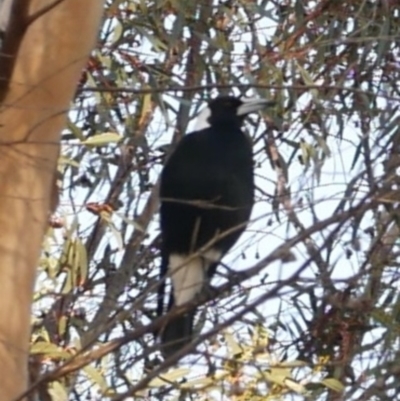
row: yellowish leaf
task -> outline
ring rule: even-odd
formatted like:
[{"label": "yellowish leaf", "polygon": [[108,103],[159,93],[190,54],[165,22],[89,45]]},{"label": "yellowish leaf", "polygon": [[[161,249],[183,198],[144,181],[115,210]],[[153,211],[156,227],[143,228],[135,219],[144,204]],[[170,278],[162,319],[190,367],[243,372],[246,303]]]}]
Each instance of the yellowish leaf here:
[{"label": "yellowish leaf", "polygon": [[122,140],[122,136],[116,133],[104,133],[92,136],[85,140],[81,142],[82,144],[92,146],[104,146],[113,143],[117,143]]},{"label": "yellowish leaf", "polygon": [[225,341],[226,341],[229,348],[232,356],[236,356],[242,353],[244,351],[243,350],[236,340],[234,338],[232,334],[228,332],[225,332],[224,335]]},{"label": "yellowish leaf", "polygon": [[83,369],[86,374],[91,381],[99,386],[99,387],[102,391],[104,394],[106,392],[108,388],[107,383],[104,377],[100,372],[99,370],[94,367],[90,365],[86,365]]},{"label": "yellowish leaf", "polygon": [[49,386],[48,392],[51,397],[52,401],[67,401],[68,399],[68,393],[64,386],[59,382],[51,382]]},{"label": "yellowish leaf", "polygon": [[63,349],[52,343],[48,343],[43,341],[39,341],[41,342],[37,342],[31,346],[30,353],[33,354],[43,354],[49,357],[61,358],[65,359],[70,357],[71,355],[67,352],[63,350]]},{"label": "yellowish leaf", "polygon": [[141,113],[139,121],[139,127],[143,127],[142,126],[146,121],[147,120],[149,115],[152,111],[151,94],[149,93],[147,94],[145,94],[143,100],[141,109]]},{"label": "yellowish leaf", "polygon": [[149,383],[149,387],[157,388],[168,384],[179,379],[181,379],[187,374],[191,371],[187,368],[179,368],[174,370],[170,371],[165,374],[154,379]]},{"label": "yellowish leaf", "polygon": [[344,387],[342,383],[336,379],[332,378],[327,378],[323,380],[322,379],[321,383],[330,389],[331,389],[337,392],[341,392],[344,391]]}]

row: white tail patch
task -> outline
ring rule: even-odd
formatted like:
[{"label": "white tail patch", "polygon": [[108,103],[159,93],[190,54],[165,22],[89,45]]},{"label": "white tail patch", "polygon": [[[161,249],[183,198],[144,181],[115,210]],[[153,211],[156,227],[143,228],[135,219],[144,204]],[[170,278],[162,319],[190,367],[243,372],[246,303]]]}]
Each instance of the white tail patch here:
[{"label": "white tail patch", "polygon": [[209,119],[211,115],[211,111],[209,107],[206,107],[202,110],[201,110],[197,116],[196,123],[194,129],[194,131],[199,131],[210,127],[211,125],[209,121]]},{"label": "white tail patch", "polygon": [[194,299],[196,295],[200,293],[203,288],[206,277],[206,273],[208,268],[211,263],[220,261],[221,256],[221,252],[212,248],[210,251],[205,252],[203,257],[190,258],[186,255],[175,254],[171,254],[169,258],[169,271],[171,275],[175,301],[175,305],[180,306]]},{"label": "white tail patch", "polygon": [[203,257],[206,261],[213,262],[219,262],[221,258],[222,254],[221,251],[220,251],[216,249],[211,249],[205,252]]}]

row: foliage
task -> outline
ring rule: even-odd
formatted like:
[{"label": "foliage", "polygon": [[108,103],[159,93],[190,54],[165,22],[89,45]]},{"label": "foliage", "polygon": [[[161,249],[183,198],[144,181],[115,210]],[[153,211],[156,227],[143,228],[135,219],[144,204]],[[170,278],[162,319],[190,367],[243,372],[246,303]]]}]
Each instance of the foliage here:
[{"label": "foliage", "polygon": [[[337,1],[209,0],[166,0],[160,1],[108,0],[100,38],[81,79],[63,136],[58,171],[61,204],[50,222],[39,267],[32,336],[31,361],[32,390],[48,392],[54,400],[113,399],[174,399],[275,400],[279,399],[358,400],[392,400],[399,386],[399,349],[398,240],[400,227],[398,217],[399,118],[398,107],[400,8],[396,1],[354,0]],[[207,302],[199,318],[197,343],[177,366],[177,358],[162,362],[152,334],[163,322],[155,317],[155,300],[158,281],[159,245],[157,214],[157,183],[160,170],[171,145],[186,132],[202,101],[221,92],[275,99],[278,106],[247,122],[254,144],[257,173],[257,203],[249,229],[226,260],[215,283],[220,295],[217,301]]]}]

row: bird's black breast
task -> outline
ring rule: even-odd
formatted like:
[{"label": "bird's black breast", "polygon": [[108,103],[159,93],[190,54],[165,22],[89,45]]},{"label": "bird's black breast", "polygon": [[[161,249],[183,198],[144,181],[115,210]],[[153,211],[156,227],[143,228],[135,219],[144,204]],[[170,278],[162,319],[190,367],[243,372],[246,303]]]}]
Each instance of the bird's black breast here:
[{"label": "bird's black breast", "polygon": [[[243,231],[250,215],[253,202],[254,185],[253,180],[253,165],[251,143],[240,130],[234,130],[223,135],[216,135],[211,128],[185,136],[167,162],[162,174],[160,191],[161,203],[161,228],[163,239],[163,247],[167,252],[190,253],[205,245],[217,235],[222,236],[215,245],[224,253],[233,245]],[[239,228],[225,237],[224,232],[235,227]]]}]

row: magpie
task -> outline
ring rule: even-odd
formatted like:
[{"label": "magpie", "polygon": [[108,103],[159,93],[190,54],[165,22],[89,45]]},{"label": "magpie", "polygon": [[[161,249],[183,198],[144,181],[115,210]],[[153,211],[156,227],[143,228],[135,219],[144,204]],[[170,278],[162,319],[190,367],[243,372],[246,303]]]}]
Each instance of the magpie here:
[{"label": "magpie", "polygon": [[[274,103],[263,99],[241,99],[230,96],[220,96],[209,101],[208,106],[200,112],[194,132],[185,135],[167,160],[161,173],[160,194],[161,264],[161,281],[158,297],[158,315],[164,315],[165,278],[167,274],[171,277],[172,288],[168,304],[168,311],[175,306],[179,307],[195,299],[198,294],[205,290],[221,259],[235,243],[246,228],[254,202],[254,182],[252,148],[250,139],[241,129],[245,117],[250,113],[259,111]],[[192,340],[193,322],[196,310],[191,310],[185,314],[171,317],[161,332],[161,349],[164,357],[170,356]]]}]

